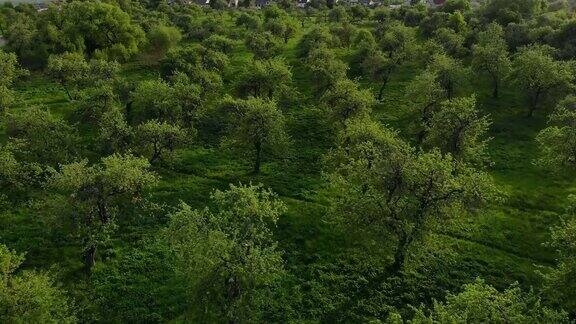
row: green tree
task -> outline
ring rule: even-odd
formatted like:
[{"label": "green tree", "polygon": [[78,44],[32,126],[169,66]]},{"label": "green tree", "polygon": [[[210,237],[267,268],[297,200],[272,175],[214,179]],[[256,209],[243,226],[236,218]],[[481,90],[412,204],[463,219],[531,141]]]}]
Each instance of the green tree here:
[{"label": "green tree", "polygon": [[394,274],[402,270],[413,243],[420,240],[436,226],[453,217],[464,215],[471,210],[491,197],[493,192],[491,181],[488,175],[465,165],[456,163],[450,155],[442,155],[437,149],[426,153],[415,150],[398,138],[396,134],[374,122],[362,120],[352,120],[341,136],[340,144],[333,154],[337,157],[334,170],[330,180],[332,191],[332,221],[368,239],[395,238],[394,262],[389,270]]},{"label": "green tree", "polygon": [[348,119],[353,118],[368,116],[375,102],[374,98],[370,90],[364,89],[360,89],[357,83],[348,79],[341,79],[325,92],[320,101],[324,104],[326,109],[329,113],[330,119],[340,125],[344,125]]},{"label": "green tree", "polygon": [[538,162],[541,165],[553,169],[560,170],[565,167],[571,168],[576,166],[576,97],[571,95],[559,103],[549,118],[548,127],[539,132],[536,138],[538,144],[541,152]]},{"label": "green tree", "polygon": [[282,49],[282,45],[278,38],[269,32],[258,32],[256,33],[252,33],[246,40],[246,45],[253,54],[256,59],[265,59],[272,58],[280,54]]},{"label": "green tree", "polygon": [[310,52],[307,61],[309,71],[310,71],[313,82],[313,89],[317,96],[321,96],[323,94],[329,89],[335,86],[337,82],[346,78],[346,75],[348,67],[346,63],[336,57],[334,52],[324,47],[321,47]]},{"label": "green tree", "polygon": [[529,116],[532,116],[541,103],[555,91],[561,91],[571,86],[574,80],[573,67],[571,63],[554,60],[552,56],[552,49],[549,47],[536,45],[521,48],[517,54],[513,62],[513,76],[516,83],[526,95],[528,99]]},{"label": "green tree", "polygon": [[285,205],[270,191],[257,186],[231,185],[228,191],[215,191],[211,197],[213,207],[197,210],[183,204],[177,212],[172,215],[164,236],[177,256],[179,269],[187,281],[190,310],[185,316],[186,320],[204,322],[261,322],[259,315],[266,311],[272,301],[271,294],[275,284],[284,274],[282,257],[275,240],[273,230],[279,218],[286,210]]},{"label": "green tree", "polygon": [[501,292],[487,284],[482,280],[478,279],[473,283],[463,285],[463,291],[457,294],[448,294],[445,302],[435,302],[432,312],[428,317],[420,309],[414,319],[409,323],[500,323],[504,322],[511,323],[570,323],[566,313],[543,306],[539,298],[532,293],[525,293],[515,284]]},{"label": "green tree", "polygon": [[568,198],[568,207],[559,224],[553,227],[551,231],[551,239],[547,246],[554,248],[557,251],[558,263],[556,267],[550,272],[545,275],[545,288],[546,296],[557,305],[559,305],[569,312],[573,316],[576,312],[576,283],[573,279],[576,274],[576,196],[570,195]]},{"label": "green tree", "polygon": [[12,86],[15,80],[22,76],[26,75],[27,71],[19,67],[17,56],[13,53],[8,53],[0,49],[0,86],[8,88]]},{"label": "green tree", "polygon": [[182,108],[178,101],[177,95],[172,87],[166,81],[159,79],[154,80],[149,80],[139,83],[131,95],[132,99],[131,111],[127,112],[129,121],[138,122],[155,119],[172,123],[177,123],[181,120],[182,114]]},{"label": "green tree", "polygon": [[303,35],[298,44],[298,53],[299,57],[304,58],[308,57],[312,51],[324,47],[328,48],[333,46],[334,40],[328,29],[321,27],[315,27],[307,33]]},{"label": "green tree", "polygon": [[80,1],[78,2],[69,2],[61,6],[54,18],[53,26],[61,26],[61,37],[58,41],[62,42],[68,51],[86,53],[89,57],[96,56],[116,60],[126,60],[131,56],[137,53],[145,38],[144,33],[139,26],[132,21],[130,15],[125,12],[117,5],[102,2]]},{"label": "green tree", "polygon": [[58,287],[53,277],[48,273],[39,272],[27,270],[19,271],[25,257],[12,251],[0,243],[0,318],[7,323],[75,323],[77,320],[70,302],[64,291]]},{"label": "green tree", "polygon": [[151,120],[139,125],[135,129],[135,138],[138,148],[142,155],[148,157],[149,163],[154,163],[166,160],[167,156],[172,153],[175,149],[182,147],[187,143],[190,136],[189,132],[188,132],[176,125],[169,124],[165,122],[160,122],[156,120]]},{"label": "green tree", "polygon": [[273,101],[257,98],[251,98],[244,100],[237,100],[233,105],[232,133],[229,139],[235,144],[253,154],[254,162],[253,172],[257,175],[260,171],[264,152],[280,152],[284,150],[288,143],[284,116]]},{"label": "green tree", "polygon": [[292,73],[289,67],[283,59],[279,58],[265,60],[255,60],[242,74],[237,83],[237,92],[243,96],[251,96],[272,99],[277,99],[281,97],[286,97],[292,93]]},{"label": "green tree", "polygon": [[5,111],[6,111],[15,103],[16,99],[16,93],[7,87],[2,85],[0,85],[0,114],[1,114]]},{"label": "green tree", "polygon": [[452,99],[455,95],[458,89],[467,79],[468,71],[462,64],[462,62],[447,55],[443,54],[437,54],[432,57],[432,60],[427,68],[427,72],[434,74],[436,76],[437,80],[446,93],[448,99]]},{"label": "green tree", "polygon": [[482,164],[488,160],[486,151],[488,139],[487,134],[490,122],[486,116],[480,116],[476,104],[476,99],[474,95],[470,97],[456,98],[442,103],[438,111],[434,113],[427,127],[425,142],[428,146],[437,147],[444,153],[451,153],[456,159],[474,163]]},{"label": "green tree", "polygon": [[417,141],[420,145],[423,142],[433,115],[439,109],[440,103],[447,99],[447,93],[438,80],[436,74],[426,71],[412,80],[406,90],[406,96],[413,104],[412,108],[417,115],[416,127],[418,132],[417,135]]},{"label": "green tree", "polygon": [[511,63],[508,52],[508,47],[504,37],[503,28],[499,25],[494,23],[487,26],[487,30],[479,33],[479,41],[473,48],[473,55],[472,66],[476,73],[480,75],[486,75],[490,78],[492,85],[494,98],[498,98],[499,94],[500,84],[509,74],[511,70]]},{"label": "green tree", "polygon": [[147,36],[149,45],[152,51],[159,57],[163,57],[167,51],[174,47],[179,43],[182,38],[181,32],[178,28],[170,26],[162,25],[157,25],[149,31]]},{"label": "green tree", "polygon": [[55,166],[61,163],[65,163],[72,160],[76,155],[79,150],[79,139],[74,128],[68,124],[63,120],[46,109],[38,107],[33,107],[12,112],[7,115],[5,122],[6,133],[11,139],[14,142],[21,145],[19,156],[27,161]]},{"label": "green tree", "polygon": [[394,24],[383,33],[379,40],[380,50],[370,51],[364,61],[363,65],[365,72],[372,80],[381,84],[378,94],[378,100],[381,100],[386,86],[392,75],[397,69],[408,62],[412,58],[416,51],[416,43],[415,32],[412,28],[398,24]]},{"label": "green tree", "polygon": [[203,40],[202,44],[207,48],[216,51],[221,52],[226,54],[230,54],[233,50],[235,46],[235,42],[231,39],[225,36],[221,35],[212,35],[207,38]]},{"label": "green tree", "polygon": [[50,177],[45,186],[53,194],[52,201],[47,201],[45,209],[54,213],[60,222],[68,225],[72,228],[73,236],[80,240],[83,246],[83,256],[85,271],[90,272],[96,261],[96,254],[98,246],[106,243],[118,226],[116,220],[118,216],[127,217],[127,212],[136,205],[144,202],[143,194],[145,190],[155,184],[156,176],[153,172],[149,171],[150,165],[147,159],[126,155],[115,154],[104,158],[96,165],[89,165],[87,160],[59,166],[59,171],[54,169],[50,170]]},{"label": "green tree", "polygon": [[48,60],[47,73],[57,82],[61,84],[70,100],[74,100],[76,97],[71,94],[71,90],[76,90],[77,84],[84,81],[89,74],[90,67],[81,53],[65,53],[60,55],[51,55]]}]

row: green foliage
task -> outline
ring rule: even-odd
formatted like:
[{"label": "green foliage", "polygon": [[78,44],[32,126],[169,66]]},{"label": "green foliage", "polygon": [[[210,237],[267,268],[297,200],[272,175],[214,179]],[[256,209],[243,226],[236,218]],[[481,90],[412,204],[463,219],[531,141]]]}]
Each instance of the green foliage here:
[{"label": "green foliage", "polygon": [[376,240],[380,237],[394,237],[396,246],[391,271],[396,272],[401,270],[414,242],[419,241],[436,226],[451,218],[464,214],[493,196],[492,184],[488,175],[473,168],[455,162],[451,155],[443,155],[436,150],[426,153],[416,151],[399,139],[396,134],[371,121],[357,120],[349,124],[343,135],[336,153],[339,162],[330,178],[333,193],[331,221],[344,226],[349,231],[357,232],[362,236]]},{"label": "green foliage", "polygon": [[347,79],[341,79],[334,84],[334,86],[327,90],[324,94],[321,99],[330,117],[330,120],[340,125],[344,125],[349,119],[369,116],[371,110],[375,103],[374,98],[370,90],[364,89],[360,89],[357,83]]},{"label": "green foliage", "polygon": [[547,294],[556,304],[560,305],[573,316],[576,312],[576,284],[573,279],[576,272],[576,219],[575,214],[576,208],[576,197],[571,194],[568,198],[569,204],[566,213],[559,225],[552,228],[551,233],[551,240],[548,244],[558,251],[558,264],[555,269],[545,276],[545,290]]},{"label": "green foliage", "polygon": [[320,27],[315,27],[303,36],[300,41],[298,45],[298,53],[299,57],[304,58],[310,56],[310,53],[317,49],[325,47],[332,47],[334,43],[334,40],[328,29]]},{"label": "green foliage", "polygon": [[234,49],[235,45],[234,41],[225,36],[221,35],[212,35],[207,38],[202,42],[205,47],[209,49],[227,54],[230,54]]},{"label": "green foliage", "polygon": [[265,32],[261,33],[260,32],[256,33],[252,33],[246,40],[246,45],[253,54],[256,59],[265,59],[272,58],[279,55],[281,51],[282,47],[281,41],[275,36],[269,32]]},{"label": "green foliage", "polygon": [[48,213],[53,213],[59,223],[68,225],[73,238],[80,241],[83,247],[83,255],[85,270],[90,272],[95,263],[97,247],[107,242],[118,226],[116,220],[118,216],[127,217],[126,213],[135,205],[142,202],[142,193],[157,182],[156,174],[148,170],[150,165],[147,159],[135,157],[131,155],[121,155],[115,154],[101,159],[100,163],[96,165],[89,165],[87,160],[59,166],[59,172],[55,169],[50,170],[51,175],[45,186],[55,195],[47,197],[44,208]]},{"label": "green foliage", "polygon": [[548,97],[554,92],[560,91],[561,92],[567,88],[572,86],[574,81],[573,67],[569,62],[557,61],[552,57],[552,48],[545,46],[534,45],[522,48],[518,53],[513,62],[514,66],[513,75],[516,84],[523,90],[527,97],[528,101],[529,115],[532,116],[543,100],[549,99]]},{"label": "green foliage", "polygon": [[13,53],[7,53],[0,49],[0,87],[5,88],[11,87],[13,84],[18,78],[27,74],[27,71],[20,68],[18,62],[16,55]]},{"label": "green foliage", "polygon": [[126,60],[137,52],[144,39],[144,34],[140,27],[132,22],[131,17],[119,7],[115,5],[101,2],[88,2],[81,1],[67,3],[53,16],[54,21],[49,21],[50,26],[55,29],[61,26],[57,40],[68,50],[84,52],[90,56],[94,56],[116,60]]},{"label": "green foliage", "polygon": [[491,24],[487,26],[487,30],[478,34],[479,41],[473,48],[473,57],[472,66],[476,73],[480,75],[487,75],[491,79],[493,90],[493,97],[498,99],[501,83],[509,74],[511,70],[511,62],[509,58],[507,45],[503,37],[504,33],[502,27],[496,24]]},{"label": "green foliage", "polygon": [[4,322],[11,323],[29,322],[30,323],[75,323],[76,319],[73,309],[69,300],[64,291],[57,286],[54,279],[50,274],[32,271],[25,271],[16,273],[24,260],[24,256],[17,254],[9,249],[4,245],[0,243],[0,317]]},{"label": "green foliage", "polygon": [[335,86],[337,82],[346,78],[346,74],[348,67],[346,63],[340,60],[335,56],[333,51],[323,47],[310,51],[307,61],[308,67],[312,75],[314,92],[318,96],[322,95],[329,89]]},{"label": "green foliage", "polygon": [[8,114],[5,121],[6,133],[10,136],[12,141],[19,145],[18,155],[25,160],[31,162],[35,162],[55,166],[61,163],[65,163],[72,160],[76,155],[80,148],[77,134],[73,127],[69,125],[59,117],[51,113],[47,109],[39,107],[34,107],[17,111]]},{"label": "green foliage", "polygon": [[488,161],[486,154],[487,148],[487,132],[490,125],[490,122],[486,116],[480,116],[479,112],[476,106],[476,97],[470,97],[458,98],[442,103],[438,111],[434,113],[427,126],[426,136],[424,142],[428,145],[439,148],[444,153],[450,153],[457,159],[469,162],[482,164]]},{"label": "green foliage", "polygon": [[568,96],[558,104],[554,111],[549,118],[549,126],[541,131],[536,138],[536,140],[539,146],[541,153],[538,163],[543,166],[553,169],[560,170],[566,167],[571,168],[576,165],[576,157],[574,154],[576,147],[576,97],[572,96]]},{"label": "green foliage", "polygon": [[474,283],[463,285],[463,291],[455,295],[449,293],[445,303],[435,302],[431,316],[426,316],[420,311],[410,323],[502,323],[506,322],[511,323],[570,323],[565,313],[556,311],[542,305],[539,299],[532,293],[525,294],[516,284],[502,292],[501,292],[478,278]]},{"label": "green foliage", "polygon": [[284,151],[288,143],[288,138],[285,127],[285,120],[283,115],[274,102],[269,100],[251,97],[245,100],[238,100],[232,103],[233,104],[231,132],[228,139],[233,144],[253,155],[254,161],[253,173],[259,173],[264,152],[280,153]]},{"label": "green foliage", "polygon": [[136,126],[134,135],[137,143],[138,150],[143,156],[148,157],[150,163],[153,163],[166,160],[168,155],[172,153],[176,149],[182,147],[189,142],[189,133],[178,126],[169,124],[165,122],[160,122],[156,120],[151,120]]},{"label": "green foliage", "polygon": [[[183,203],[179,210],[172,215],[165,233],[166,239],[175,253],[179,263],[180,271],[186,280],[187,293],[190,297],[189,309],[185,319],[193,321],[235,321],[242,322],[259,321],[261,314],[265,312],[272,302],[270,298],[275,284],[283,275],[283,261],[274,238],[273,230],[279,218],[285,211],[286,207],[273,193],[258,186],[231,185],[228,191],[215,191],[211,197],[213,207],[199,210],[195,210]],[[204,307],[197,307],[200,303]]]},{"label": "green foliage", "polygon": [[238,81],[237,86],[237,92],[242,96],[246,97],[251,96],[271,99],[288,98],[293,95],[292,82],[292,73],[290,68],[283,59],[278,58],[266,60],[257,60],[243,72]]},{"label": "green foliage", "polygon": [[437,54],[432,57],[431,63],[427,66],[427,72],[434,74],[436,77],[438,82],[444,90],[449,99],[453,98],[456,94],[459,87],[462,87],[464,82],[467,80],[468,72],[463,66],[461,61],[458,60],[444,54]]},{"label": "green foliage", "polygon": [[178,28],[170,26],[158,25],[149,31],[147,36],[149,45],[154,52],[161,56],[162,56],[169,50],[174,47],[179,43],[182,38],[182,36]]}]

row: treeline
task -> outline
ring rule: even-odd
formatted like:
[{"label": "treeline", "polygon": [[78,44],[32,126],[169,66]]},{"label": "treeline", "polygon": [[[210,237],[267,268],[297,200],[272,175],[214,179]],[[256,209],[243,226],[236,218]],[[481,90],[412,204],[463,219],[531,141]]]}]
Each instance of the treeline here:
[{"label": "treeline", "polygon": [[[254,11],[251,1],[242,2],[242,9],[229,9],[222,1],[211,1],[209,8],[182,2],[128,1],[68,1],[39,12],[30,5],[3,5],[0,9],[0,31],[8,42],[0,52],[0,105],[3,138],[0,147],[0,204],[7,212],[33,214],[66,238],[58,241],[72,249],[77,259],[63,276],[22,266],[24,256],[0,244],[0,320],[8,322],[168,321],[245,323],[249,322],[330,321],[443,322],[568,323],[576,314],[576,221],[573,196],[562,222],[551,230],[549,245],[558,250],[558,263],[542,277],[542,286],[533,291],[514,285],[500,291],[478,278],[460,287],[438,287],[426,294],[427,287],[412,283],[413,259],[435,230],[453,219],[477,214],[504,198],[489,172],[492,162],[488,149],[491,118],[478,104],[478,94],[470,92],[470,79],[483,81],[494,101],[502,97],[502,88],[513,88],[523,96],[526,116],[550,113],[549,124],[534,140],[542,152],[536,162],[544,169],[562,172],[576,167],[576,63],[576,20],[565,2],[551,4],[542,0],[490,0],[473,10],[469,0],[453,0],[434,10],[421,3],[396,8],[340,5],[314,0],[304,10],[287,0]],[[154,194],[162,177],[178,176],[172,161],[179,153],[202,146],[232,150],[252,165],[246,172],[258,177],[268,162],[295,159],[294,111],[308,110],[328,132],[323,139],[330,148],[318,154],[324,176],[320,195],[326,205],[322,218],[342,240],[355,241],[356,253],[381,261],[345,260],[346,266],[314,263],[313,256],[301,262],[311,268],[300,272],[279,245],[277,223],[289,208],[286,202],[264,185],[231,184],[227,190],[214,190],[206,206],[194,209],[192,201],[175,205],[160,201]],[[417,71],[405,91],[410,110],[410,124],[399,132],[383,124],[373,112],[386,97],[392,81],[407,68]],[[17,91],[17,83],[31,77],[49,78],[66,97],[61,109],[33,105]],[[131,254],[113,255],[110,251],[124,229],[154,222],[154,233],[143,238]],[[366,266],[371,275],[358,278],[338,270],[355,271]],[[135,78],[129,72],[134,65],[152,76]],[[329,291],[342,291],[336,299]],[[65,277],[63,286],[54,278]]]}]

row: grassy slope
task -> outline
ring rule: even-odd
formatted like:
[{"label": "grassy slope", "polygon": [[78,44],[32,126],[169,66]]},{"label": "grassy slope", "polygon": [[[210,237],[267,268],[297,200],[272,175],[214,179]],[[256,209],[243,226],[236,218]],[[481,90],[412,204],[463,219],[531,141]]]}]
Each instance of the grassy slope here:
[{"label": "grassy slope", "polygon": [[[467,91],[477,92],[483,111],[491,115],[493,122],[490,151],[495,163],[491,172],[507,197],[503,203],[495,205],[471,219],[458,220],[438,230],[418,251],[425,253],[434,253],[433,264],[425,258],[414,257],[412,266],[418,273],[417,278],[431,287],[452,289],[479,276],[501,288],[517,280],[525,286],[538,285],[537,269],[551,265],[554,259],[554,253],[541,244],[547,240],[547,228],[557,220],[565,197],[575,189],[570,175],[558,176],[547,174],[531,163],[537,154],[533,140],[536,132],[544,126],[544,113],[533,119],[524,118],[521,95],[512,88],[505,89],[501,99],[496,101],[490,99],[486,83],[481,80],[467,87]],[[303,100],[300,104],[287,112],[293,143],[293,151],[289,159],[264,163],[263,174],[255,177],[249,175],[250,163],[231,152],[221,150],[217,147],[198,148],[182,151],[175,160],[173,170],[161,170],[162,182],[154,192],[155,200],[175,204],[182,200],[196,207],[203,206],[213,188],[226,188],[229,183],[245,182],[262,183],[280,194],[289,206],[288,214],[280,221],[278,232],[281,247],[286,251],[288,270],[301,277],[313,277],[320,282],[332,282],[335,278],[321,278],[327,269],[346,273],[349,269],[339,261],[347,256],[348,248],[354,245],[354,239],[332,229],[321,220],[327,208],[321,194],[322,184],[320,158],[330,145],[330,129],[322,123],[318,112],[309,108],[310,100]],[[48,231],[34,214],[18,211],[0,214],[0,240],[21,251],[29,251],[28,265],[47,268],[55,263],[67,270],[78,268],[77,250],[67,245],[65,237]],[[405,86],[417,71],[406,68],[394,78],[387,90],[385,100],[375,108],[375,116],[387,124],[403,130],[409,119],[408,109],[409,101],[404,95]],[[59,87],[40,75],[36,74],[17,85],[24,105],[43,104],[64,115],[72,107]],[[310,85],[304,68],[295,57],[296,38],[288,44],[285,56],[293,66],[295,84],[304,98]],[[157,225],[149,228],[124,228],[114,244],[118,249],[129,249],[131,243],[157,230]],[[137,65],[126,67],[126,75],[137,78],[154,76]],[[237,66],[251,59],[241,48],[232,58]],[[340,291],[327,292],[336,300],[341,299],[347,288],[342,286]],[[382,257],[370,264],[377,268],[383,266],[387,261]],[[371,253],[384,254],[383,248],[371,247]]]}]

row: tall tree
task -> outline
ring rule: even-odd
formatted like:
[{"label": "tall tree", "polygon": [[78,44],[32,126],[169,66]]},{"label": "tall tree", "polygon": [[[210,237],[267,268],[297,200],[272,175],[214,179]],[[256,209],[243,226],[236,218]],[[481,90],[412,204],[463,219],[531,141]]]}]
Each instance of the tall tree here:
[{"label": "tall tree", "polygon": [[487,26],[487,30],[479,33],[479,41],[473,48],[473,56],[472,65],[476,73],[489,76],[492,84],[494,98],[498,98],[501,82],[507,77],[511,70],[511,62],[508,53],[508,47],[504,37],[504,33],[502,27],[497,24],[493,23]]},{"label": "tall tree", "polygon": [[329,89],[333,87],[340,81],[346,78],[346,74],[348,67],[346,63],[336,57],[332,50],[322,47],[311,51],[307,59],[307,63],[313,80],[313,89],[316,95],[319,96],[323,94]]},{"label": "tall tree", "polygon": [[576,274],[576,196],[570,195],[568,198],[568,207],[559,224],[553,227],[551,231],[551,241],[547,244],[558,252],[558,265],[550,272],[545,275],[545,290],[547,297],[557,305],[561,306],[573,316],[576,314],[576,283],[573,279]]},{"label": "tall tree", "polygon": [[427,71],[436,75],[437,80],[445,91],[448,99],[452,99],[456,95],[458,88],[466,81],[468,74],[468,70],[463,66],[461,61],[444,54],[437,54],[432,57],[432,59],[427,69]]},{"label": "tall tree", "polygon": [[156,175],[148,170],[151,164],[144,158],[137,158],[130,155],[119,155],[115,154],[102,159],[100,164],[89,165],[87,160],[59,166],[59,170],[52,169],[50,177],[46,184],[46,188],[54,195],[47,201],[44,209],[57,215],[59,221],[70,226],[74,237],[78,238],[83,246],[83,257],[85,271],[90,272],[96,261],[97,247],[108,241],[118,225],[116,219],[119,215],[126,217],[131,208],[143,202],[142,193],[156,182]]},{"label": "tall tree", "polygon": [[420,309],[410,323],[480,323],[505,321],[511,323],[570,323],[566,313],[552,309],[543,305],[538,297],[533,292],[527,293],[523,292],[517,284],[501,292],[478,278],[475,282],[463,285],[463,291],[457,294],[448,294],[445,302],[435,302],[431,314],[427,317]]},{"label": "tall tree", "polygon": [[415,29],[399,24],[394,24],[383,33],[379,40],[380,50],[370,51],[363,64],[367,75],[373,80],[380,83],[380,89],[378,93],[378,99],[382,99],[384,89],[393,73],[399,68],[409,62],[417,50],[416,37]]},{"label": "tall tree", "polygon": [[517,84],[527,96],[528,100],[529,116],[532,116],[541,103],[554,92],[558,91],[562,91],[569,87],[573,86],[574,79],[573,66],[568,62],[556,61],[552,56],[552,48],[539,45],[534,45],[521,48],[513,61],[513,76]]},{"label": "tall tree", "polygon": [[149,159],[150,163],[154,163],[165,160],[168,154],[172,154],[175,149],[182,147],[189,141],[190,135],[190,131],[186,131],[178,126],[155,120],[151,120],[139,125],[135,129],[135,141],[140,152]]},{"label": "tall tree", "polygon": [[396,273],[402,270],[413,243],[422,239],[436,225],[456,216],[464,214],[490,198],[492,193],[492,186],[488,175],[465,165],[456,163],[450,155],[443,155],[436,150],[426,153],[416,151],[398,138],[396,134],[373,122],[361,120],[356,120],[348,124],[339,146],[334,154],[338,157],[335,170],[330,179],[333,190],[332,204],[334,221],[345,226],[348,230],[357,231],[361,236],[373,238],[394,237],[396,246],[390,271]]},{"label": "tall tree", "polygon": [[263,156],[265,152],[280,152],[285,149],[288,143],[288,137],[285,124],[284,116],[273,101],[257,98],[250,98],[245,100],[238,100],[233,103],[232,134],[229,136],[232,141],[253,154],[254,164],[253,170],[256,174],[260,172]]},{"label": "tall tree", "polygon": [[165,236],[176,255],[179,267],[186,279],[190,297],[190,311],[185,318],[190,321],[240,323],[263,321],[259,316],[268,308],[271,302],[271,292],[274,288],[274,284],[284,273],[281,255],[274,237],[273,231],[277,221],[286,209],[285,205],[270,191],[257,186],[231,185],[228,191],[215,191],[211,197],[213,207],[195,210],[184,204],[171,217]]},{"label": "tall tree", "polygon": [[66,163],[72,160],[80,150],[79,139],[76,130],[62,119],[55,115],[45,108],[37,107],[33,107],[12,112],[8,114],[5,120],[6,134],[10,137],[12,142],[17,143],[20,147],[18,156],[27,162],[34,162],[56,166],[60,163]]},{"label": "tall tree", "polygon": [[576,97],[571,95],[559,103],[549,118],[548,127],[539,132],[536,138],[538,144],[541,152],[538,162],[541,165],[553,169],[560,170],[565,167],[572,168],[576,167]]},{"label": "tall tree", "polygon": [[241,76],[237,84],[237,90],[238,94],[245,97],[250,96],[272,99],[277,99],[281,97],[290,95],[292,91],[292,73],[290,68],[283,59],[276,58],[267,60],[255,60],[244,72]]},{"label": "tall tree", "polygon": [[72,305],[66,294],[57,284],[51,274],[27,270],[20,270],[25,257],[7,248],[4,244],[0,244],[0,317],[3,322],[10,323],[26,322],[31,323],[73,323],[77,322]]},{"label": "tall tree", "polygon": [[84,57],[81,53],[66,53],[59,55],[51,55],[48,60],[47,72],[57,82],[61,84],[70,100],[77,98],[71,94],[71,90],[77,89],[78,83],[84,81],[89,74],[89,66]]},{"label": "tall tree", "polygon": [[490,123],[486,116],[480,116],[478,109],[476,107],[476,98],[472,96],[470,97],[456,98],[442,103],[440,109],[434,114],[427,126],[427,131],[425,142],[427,145],[440,148],[443,153],[451,153],[456,159],[468,162],[482,164],[488,161],[486,149],[488,138],[487,133]]},{"label": "tall tree", "polygon": [[417,115],[418,118],[414,124],[417,130],[417,141],[420,145],[422,143],[428,130],[431,119],[435,112],[439,109],[440,105],[447,97],[446,91],[441,85],[437,78],[436,74],[426,71],[412,80],[406,91],[406,96],[413,104],[412,108]]},{"label": "tall tree", "polygon": [[368,116],[375,102],[374,98],[370,90],[364,89],[360,89],[357,83],[348,79],[343,79],[335,83],[333,87],[326,91],[320,100],[325,106],[332,121],[333,121],[340,125],[344,125],[347,120],[351,118],[363,117]]}]

